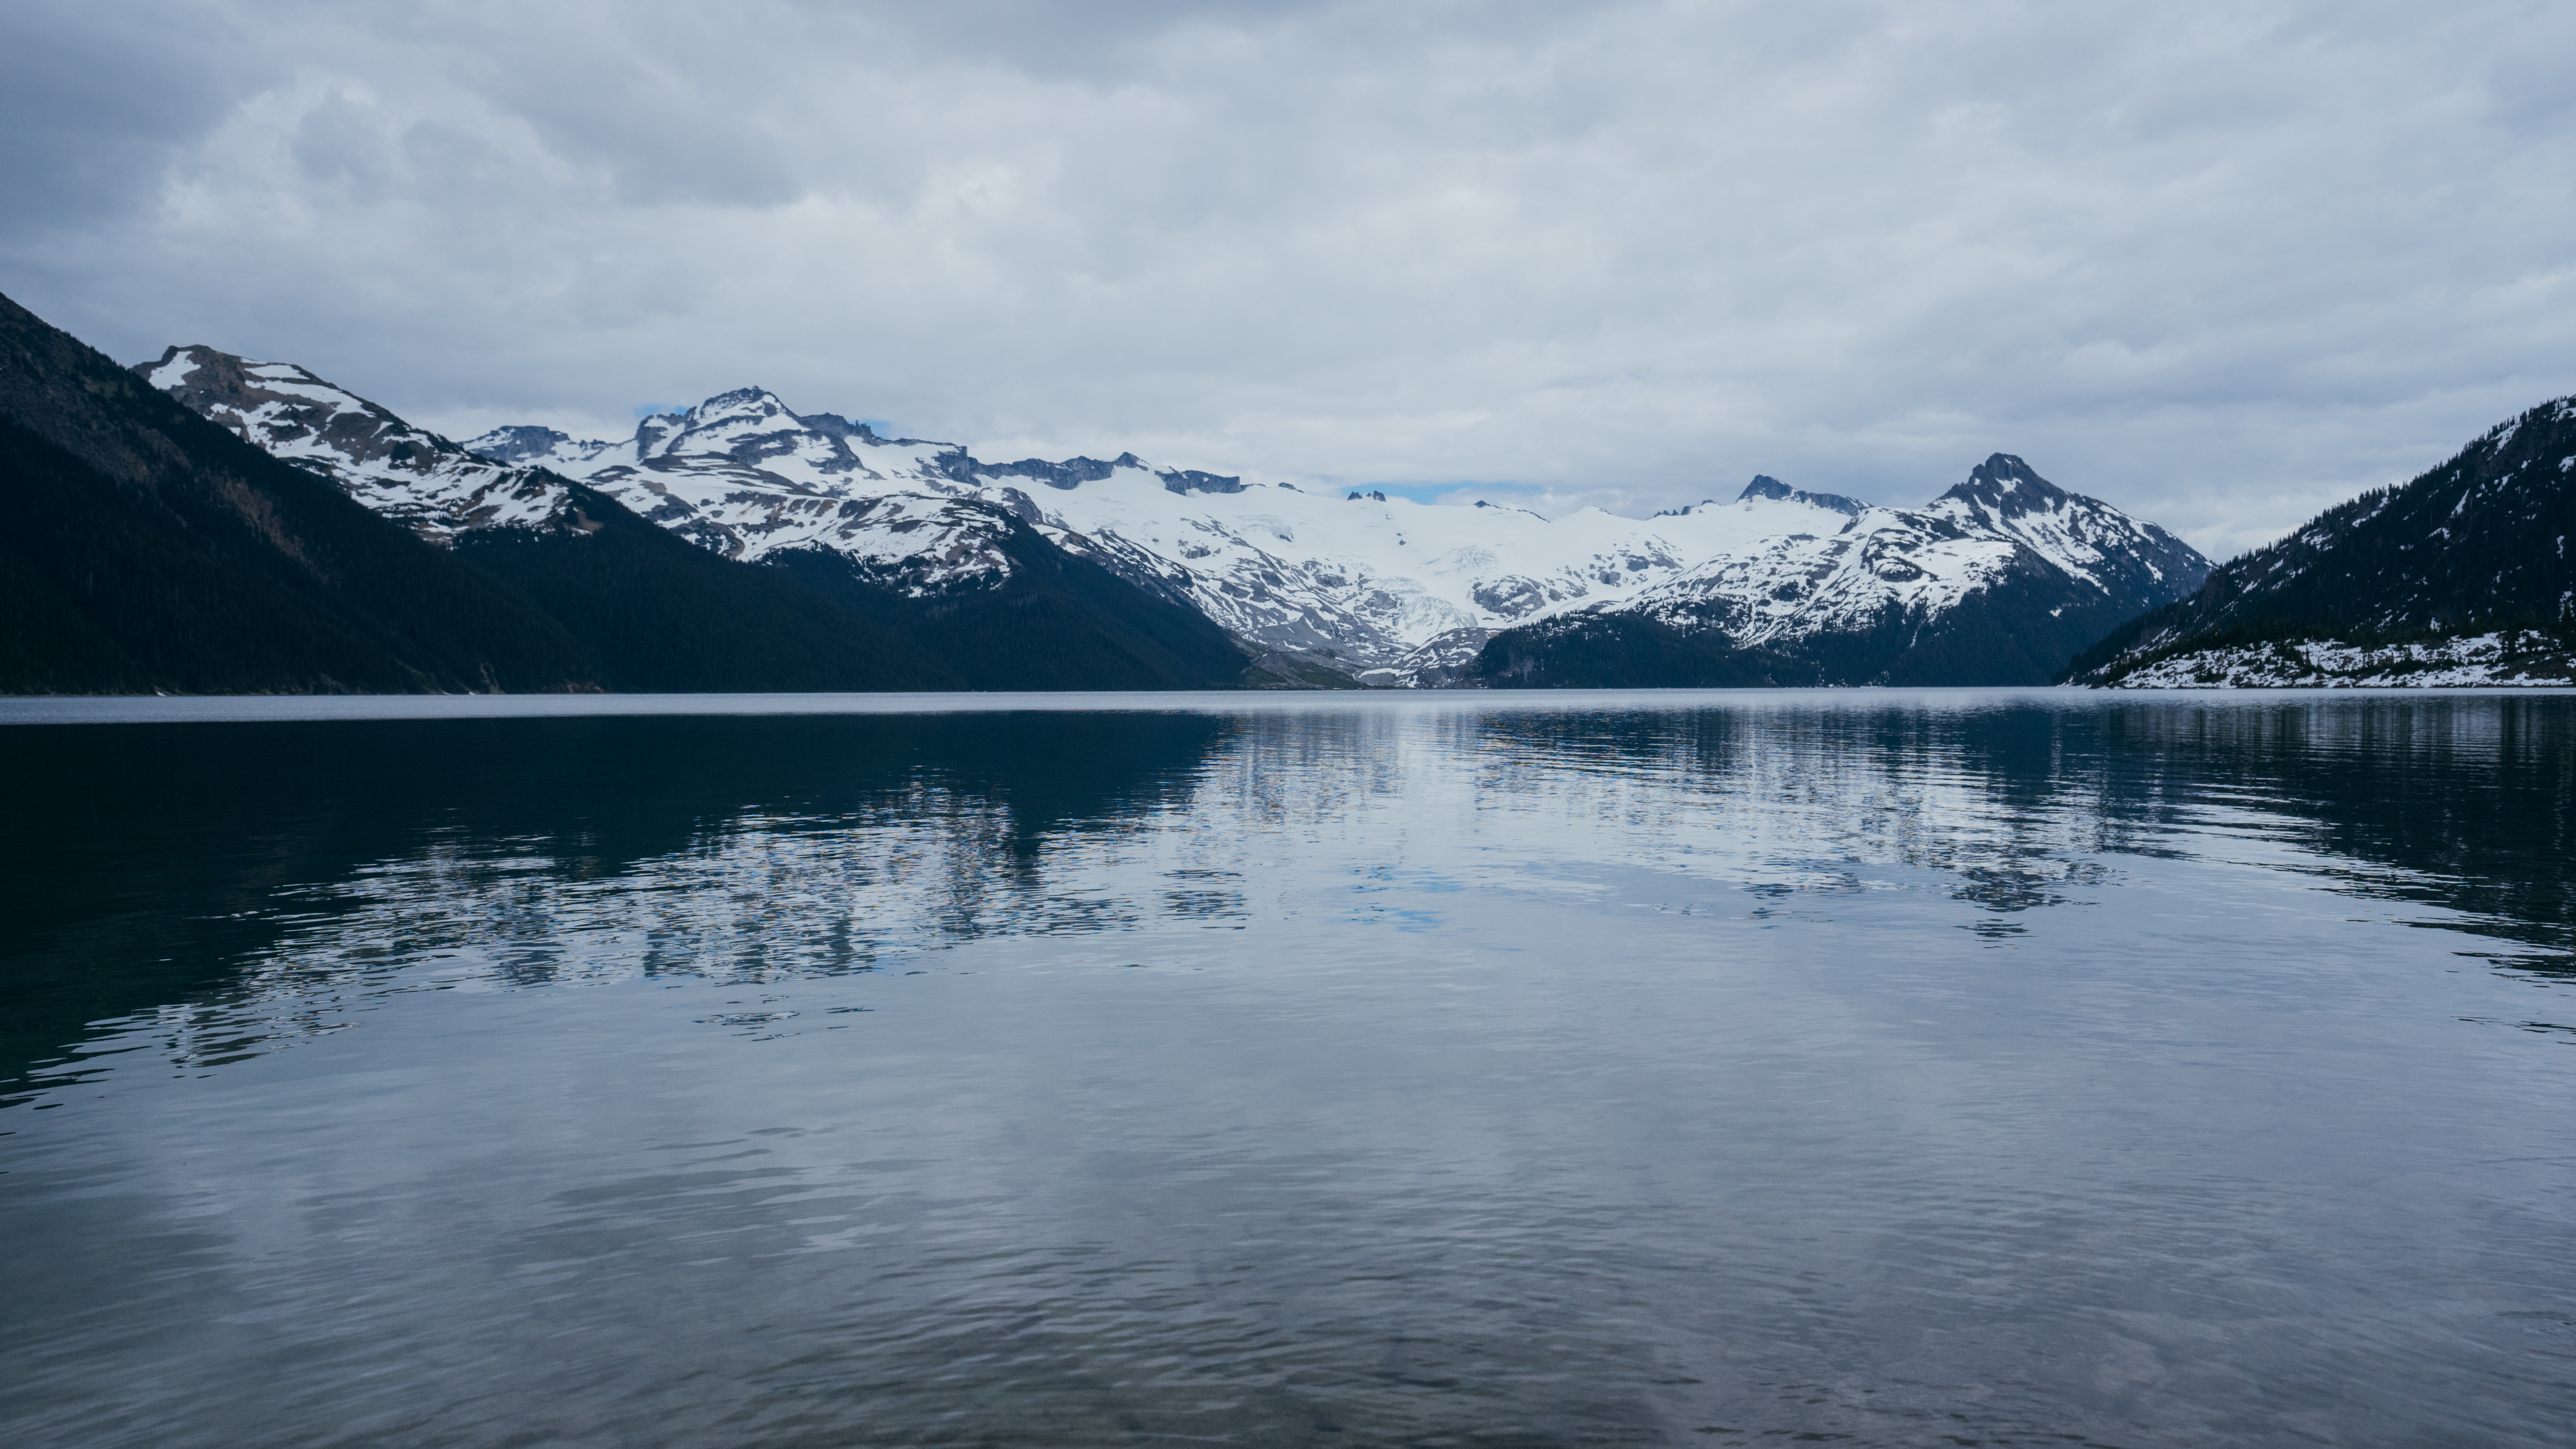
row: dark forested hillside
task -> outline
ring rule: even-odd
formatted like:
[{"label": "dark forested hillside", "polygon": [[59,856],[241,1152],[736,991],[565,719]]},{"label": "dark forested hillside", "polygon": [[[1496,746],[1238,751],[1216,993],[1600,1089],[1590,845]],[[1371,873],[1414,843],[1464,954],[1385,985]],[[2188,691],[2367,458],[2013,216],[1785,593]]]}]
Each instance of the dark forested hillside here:
[{"label": "dark forested hillside", "polygon": [[2109,683],[2150,664],[2191,652],[2249,644],[2330,641],[2364,644],[2511,630],[2560,635],[2576,623],[2576,566],[2566,547],[2576,528],[2576,397],[2541,405],[2489,431],[2447,462],[2396,488],[2374,491],[2323,513],[2285,539],[2218,568],[2195,594],[2124,625],[2073,661],[2066,674],[2080,683]]},{"label": "dark forested hillside", "polygon": [[1016,516],[993,509],[1001,550],[1011,569],[998,587],[971,587],[915,599],[883,588],[844,555],[818,549],[781,551],[767,564],[874,620],[899,629],[974,689],[1183,689],[1231,687],[1242,681],[1249,659],[1226,632],[1195,609],[1152,594],[1092,562],[1057,547]]},{"label": "dark forested hillside", "polygon": [[565,514],[549,526],[475,529],[456,535],[456,557],[526,594],[597,655],[613,688],[652,692],[762,692],[928,690],[963,688],[965,682],[916,640],[817,592],[778,569],[728,560],[636,516],[613,500],[583,486],[567,484]]},{"label": "dark forested hillside", "polygon": [[1473,682],[1495,688],[1745,688],[1811,686],[1823,682],[1813,662],[1731,645],[1721,632],[1681,628],[1662,619],[1635,613],[1573,614],[1498,633],[1484,644],[1466,675]]},{"label": "dark forested hillside", "polygon": [[1238,682],[1248,661],[1226,634],[1193,610],[1158,598],[1048,542],[1015,517],[999,515],[1011,572],[1005,582],[919,596],[861,570],[843,555],[817,550],[782,551],[757,564],[732,561],[638,517],[605,493],[558,479],[565,500],[561,517],[546,526],[469,529],[454,535],[457,556],[528,595],[596,654],[616,689],[687,692],[1223,688]]},{"label": "dark forested hillside", "polygon": [[522,596],[348,499],[328,482],[283,463],[173,402],[102,355],[0,297],[0,503],[9,521],[0,552],[0,692],[253,692],[588,689],[606,682],[592,653]]}]

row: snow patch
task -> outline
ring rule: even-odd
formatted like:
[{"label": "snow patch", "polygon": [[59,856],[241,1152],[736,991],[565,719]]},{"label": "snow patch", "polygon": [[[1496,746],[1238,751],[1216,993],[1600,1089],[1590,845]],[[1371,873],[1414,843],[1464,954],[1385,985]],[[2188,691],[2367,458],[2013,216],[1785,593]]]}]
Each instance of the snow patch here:
[{"label": "snow patch", "polygon": [[185,350],[173,349],[171,354],[145,377],[150,386],[165,391],[180,387],[200,366],[199,362]]}]

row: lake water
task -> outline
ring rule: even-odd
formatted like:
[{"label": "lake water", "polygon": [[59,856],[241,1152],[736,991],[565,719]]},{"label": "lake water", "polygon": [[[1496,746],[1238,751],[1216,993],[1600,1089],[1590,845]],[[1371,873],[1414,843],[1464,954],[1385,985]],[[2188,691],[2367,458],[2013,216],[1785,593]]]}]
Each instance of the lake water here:
[{"label": "lake water", "polygon": [[0,720],[166,715],[158,723],[9,724],[0,1134],[0,1440],[12,1445],[632,1445],[2569,1444],[2576,1429],[2576,697],[1847,693],[1009,700],[800,701],[793,716],[733,703],[418,705],[464,717],[368,720],[349,702],[9,702]]}]

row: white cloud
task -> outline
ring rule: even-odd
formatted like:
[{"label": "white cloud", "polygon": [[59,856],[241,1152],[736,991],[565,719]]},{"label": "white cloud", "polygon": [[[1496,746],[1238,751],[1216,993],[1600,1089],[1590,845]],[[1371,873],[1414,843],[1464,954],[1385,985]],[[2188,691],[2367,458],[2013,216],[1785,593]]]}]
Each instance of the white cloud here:
[{"label": "white cloud", "polygon": [[[296,360],[447,432],[530,419],[626,431],[635,405],[760,382],[802,407],[876,418],[997,455],[1112,453],[1319,485],[1478,482],[1493,496],[1644,511],[1734,491],[1753,472],[1893,503],[1925,499],[1997,449],[2227,553],[2270,537],[2328,501],[2431,465],[2498,417],[2576,387],[2576,205],[2564,163],[2576,123],[2562,80],[2576,17],[2540,6],[2203,5],[2103,9],[2014,4],[1178,5],[729,6],[435,4],[394,13],[274,3],[179,11],[202,35],[191,50],[136,49],[134,81],[176,101],[138,121],[65,123],[51,134],[96,140],[99,181],[62,151],[6,153],[48,203],[0,223],[0,288],[129,360],[182,340]],[[81,11],[32,4],[0,23],[0,39],[70,65],[122,54]]]}]

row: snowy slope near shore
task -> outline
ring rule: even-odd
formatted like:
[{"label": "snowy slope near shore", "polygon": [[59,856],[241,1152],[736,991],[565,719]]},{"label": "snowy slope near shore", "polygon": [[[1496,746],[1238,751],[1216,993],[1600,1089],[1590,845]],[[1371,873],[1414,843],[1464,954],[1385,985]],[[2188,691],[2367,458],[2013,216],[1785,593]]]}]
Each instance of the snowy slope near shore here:
[{"label": "snowy slope near shore", "polygon": [[2576,564],[2566,545],[2576,530],[2576,396],[2541,403],[2493,426],[2440,464],[2393,488],[2376,489],[2325,510],[2282,539],[2228,562],[2194,595],[2135,620],[2101,640],[2075,663],[2075,683],[2120,684],[2137,671],[2169,672],[2173,657],[2233,657],[2237,646],[2285,641],[2485,638],[2504,630],[2564,638],[2576,625]]},{"label": "snowy slope near shore", "polygon": [[2108,687],[2140,689],[2351,687],[2461,688],[2502,686],[2561,687],[2576,685],[2576,662],[2545,636],[2517,631],[2376,646],[2341,643],[2271,643],[2207,649],[2172,656],[2123,674]]}]

